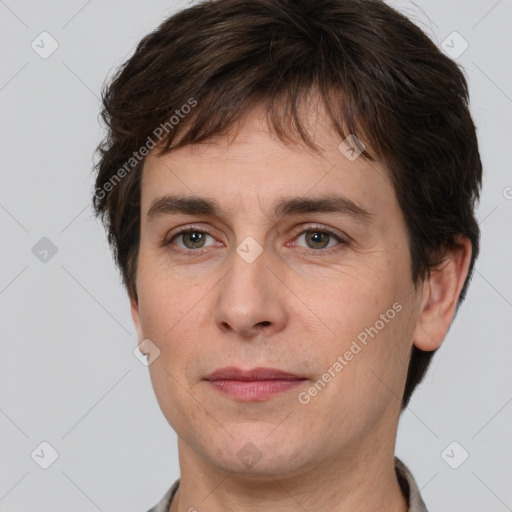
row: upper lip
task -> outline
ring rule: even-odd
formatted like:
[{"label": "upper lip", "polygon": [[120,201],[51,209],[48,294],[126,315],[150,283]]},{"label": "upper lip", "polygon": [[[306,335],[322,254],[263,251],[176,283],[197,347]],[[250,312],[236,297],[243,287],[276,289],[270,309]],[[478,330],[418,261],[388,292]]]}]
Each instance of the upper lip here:
[{"label": "upper lip", "polygon": [[277,369],[261,367],[245,370],[234,367],[226,367],[215,370],[205,378],[210,381],[221,380],[257,381],[264,380],[295,380],[304,379],[304,377]]}]

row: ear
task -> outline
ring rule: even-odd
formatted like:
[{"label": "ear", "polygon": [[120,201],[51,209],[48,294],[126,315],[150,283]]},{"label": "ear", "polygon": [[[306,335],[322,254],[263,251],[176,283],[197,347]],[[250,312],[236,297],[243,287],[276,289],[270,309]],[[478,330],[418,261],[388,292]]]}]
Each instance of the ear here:
[{"label": "ear", "polygon": [[432,351],[439,348],[447,333],[456,311],[458,300],[468,272],[471,259],[472,249],[470,240],[460,234],[456,241],[457,245],[452,248],[448,249],[444,261],[433,271],[423,287],[423,294],[419,316],[414,333],[413,342],[418,349],[425,351]]},{"label": "ear", "polygon": [[139,345],[144,338],[141,325],[140,318],[139,307],[136,299],[130,298],[130,303],[132,319],[137,332],[138,340]]}]

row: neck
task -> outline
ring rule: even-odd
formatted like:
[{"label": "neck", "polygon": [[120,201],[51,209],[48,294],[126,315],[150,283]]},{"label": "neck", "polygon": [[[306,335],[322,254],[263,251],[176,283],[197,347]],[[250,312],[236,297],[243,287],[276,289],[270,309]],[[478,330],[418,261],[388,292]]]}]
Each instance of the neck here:
[{"label": "neck", "polygon": [[314,510],[318,512],[360,512],[407,512],[408,508],[396,477],[394,466],[394,448],[376,450],[374,445],[362,455],[360,448],[341,457],[337,455],[330,459],[323,459],[321,464],[314,464],[288,475],[260,474],[256,476],[244,476],[214,468],[180,439],[179,444],[181,478],[179,488],[173,500],[170,512],[227,512],[241,510],[248,512],[295,512],[299,510]]}]

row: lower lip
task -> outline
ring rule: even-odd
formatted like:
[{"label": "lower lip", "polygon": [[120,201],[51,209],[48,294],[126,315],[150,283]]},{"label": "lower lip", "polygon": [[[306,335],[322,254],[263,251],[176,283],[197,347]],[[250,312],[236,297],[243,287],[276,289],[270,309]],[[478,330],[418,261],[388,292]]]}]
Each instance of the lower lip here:
[{"label": "lower lip", "polygon": [[222,380],[208,381],[211,386],[218,391],[233,398],[244,401],[264,401],[278,394],[295,388],[303,383],[307,379],[294,380],[276,379],[274,380],[246,381],[234,380]]}]

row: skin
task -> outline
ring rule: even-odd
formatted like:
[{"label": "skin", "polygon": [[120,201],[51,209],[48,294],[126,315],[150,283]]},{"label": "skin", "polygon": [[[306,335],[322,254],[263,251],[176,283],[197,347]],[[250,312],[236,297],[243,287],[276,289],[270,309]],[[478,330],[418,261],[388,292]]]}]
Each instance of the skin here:
[{"label": "skin", "polygon": [[[181,483],[170,512],[284,511],[404,511],[408,508],[395,477],[393,459],[400,406],[412,345],[431,351],[441,344],[452,320],[471,257],[471,243],[461,236],[458,248],[448,252],[444,264],[416,288],[411,280],[405,222],[384,165],[359,158],[351,162],[338,149],[341,140],[314,111],[304,113],[310,133],[323,150],[319,156],[302,145],[285,145],[269,131],[262,110],[254,109],[231,133],[160,156],[155,148],[146,159],[142,177],[141,200],[141,234],[136,285],[139,301],[131,300],[131,311],[140,341],[147,338],[161,351],[149,368],[153,387],[163,414],[178,436]],[[218,392],[204,378],[214,370],[224,366],[278,368],[307,378],[300,386],[262,401],[239,401]],[[345,195],[375,215],[369,223],[346,214],[317,212],[274,218],[271,206],[280,196],[314,197],[334,193]],[[308,404],[299,403],[298,394],[311,388],[348,349],[360,333],[377,322],[396,302],[403,307]],[[218,218],[205,215],[168,214],[148,220],[147,214],[153,201],[167,193],[216,199],[226,214]],[[246,237],[253,237],[264,251],[250,264],[235,251]],[[250,442],[262,456],[249,468],[236,454]],[[192,226],[194,231],[210,230],[197,249],[189,235],[175,236],[177,228]],[[324,235],[318,249],[310,235],[329,230],[345,241]]]}]

